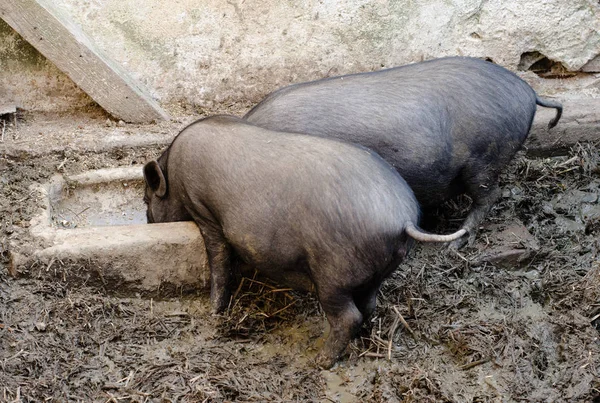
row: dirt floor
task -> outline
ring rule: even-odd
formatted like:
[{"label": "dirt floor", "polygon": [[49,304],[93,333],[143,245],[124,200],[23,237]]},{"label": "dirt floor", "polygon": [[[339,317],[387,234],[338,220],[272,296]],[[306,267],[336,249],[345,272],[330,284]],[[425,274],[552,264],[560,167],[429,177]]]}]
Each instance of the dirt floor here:
[{"label": "dirt floor", "polygon": [[[243,279],[227,315],[210,316],[206,289],[185,297],[163,300],[113,297],[99,288],[72,288],[58,281],[10,277],[6,272],[11,241],[27,237],[27,226],[40,201],[28,188],[32,183],[45,181],[55,172],[78,173],[90,169],[141,164],[158,154],[186,120],[152,126],[122,125],[98,114],[59,117],[22,115],[15,126],[10,118],[4,127],[0,152],[0,401],[195,402],[249,401],[414,402],[600,402],[600,147],[596,144],[579,144],[568,156],[531,160],[520,154],[502,177],[503,195],[486,220],[475,244],[454,253],[441,246],[417,245],[406,262],[386,281],[379,295],[377,312],[352,343],[343,358],[331,371],[318,370],[312,361],[322,341],[327,322],[314,297],[279,288],[255,279]],[[448,203],[436,213],[431,229],[446,233],[459,225],[469,205],[466,199]]]}]

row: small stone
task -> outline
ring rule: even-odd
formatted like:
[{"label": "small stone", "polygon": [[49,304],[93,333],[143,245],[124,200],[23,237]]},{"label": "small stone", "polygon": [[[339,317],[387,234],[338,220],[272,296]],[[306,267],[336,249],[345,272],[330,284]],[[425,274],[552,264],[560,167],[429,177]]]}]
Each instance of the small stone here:
[{"label": "small stone", "polygon": [[555,223],[559,231],[563,233],[584,233],[585,229],[585,225],[581,223],[575,221],[562,216],[558,216],[555,220]]},{"label": "small stone", "polygon": [[581,201],[587,203],[595,203],[598,199],[598,194],[594,193],[587,193],[582,197]]},{"label": "small stone", "polygon": [[35,325],[35,327],[38,331],[43,332],[46,330],[46,324],[43,322],[36,322]]},{"label": "small stone", "polygon": [[556,216],[556,213],[553,208],[549,203],[544,203],[542,207],[543,212],[548,215],[552,215]]},{"label": "small stone", "polygon": [[524,266],[528,263],[531,256],[531,250],[525,249],[507,249],[505,250],[500,250],[493,253],[488,254],[482,257],[481,260],[492,264],[496,266],[503,267],[507,269],[513,269],[520,268]]},{"label": "small stone", "polygon": [[584,223],[585,222],[592,220],[596,220],[600,219],[600,205],[594,204],[582,204],[581,207],[580,213],[580,217]]}]

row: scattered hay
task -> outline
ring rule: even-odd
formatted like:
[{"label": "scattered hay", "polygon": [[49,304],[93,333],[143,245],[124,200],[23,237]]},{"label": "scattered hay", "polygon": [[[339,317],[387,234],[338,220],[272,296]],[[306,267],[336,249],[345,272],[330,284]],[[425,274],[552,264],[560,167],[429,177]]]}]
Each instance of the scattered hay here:
[{"label": "scattered hay", "polygon": [[308,315],[315,315],[319,309],[318,304],[314,296],[302,295],[289,288],[283,288],[265,278],[257,278],[256,272],[254,278],[242,277],[236,290],[232,296],[227,312],[223,316],[223,320],[219,325],[219,329],[224,337],[239,340],[257,340],[265,334],[274,331],[280,326],[285,326],[286,322],[297,320]]}]

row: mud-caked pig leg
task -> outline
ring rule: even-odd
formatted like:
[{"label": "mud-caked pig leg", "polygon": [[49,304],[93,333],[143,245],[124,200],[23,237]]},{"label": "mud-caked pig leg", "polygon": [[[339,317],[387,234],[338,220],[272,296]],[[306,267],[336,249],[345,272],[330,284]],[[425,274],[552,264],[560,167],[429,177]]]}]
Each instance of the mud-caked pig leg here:
[{"label": "mud-caked pig leg", "polygon": [[490,210],[493,205],[500,196],[500,189],[498,185],[498,175],[494,173],[483,171],[467,181],[467,191],[473,201],[471,210],[461,228],[466,230],[468,235],[462,237],[450,243],[450,248],[459,249],[467,244],[472,245],[476,237],[479,226]]},{"label": "mud-caked pig leg", "polygon": [[210,286],[211,290],[210,294],[211,308],[214,313],[219,313],[225,310],[228,306],[231,293],[230,290],[232,278],[231,267],[231,247],[227,242],[219,229],[203,226],[199,226],[204,239],[210,271]]},{"label": "mud-caked pig leg", "polygon": [[363,316],[363,321],[367,321],[372,315],[376,308],[377,296],[383,281],[386,278],[397,269],[404,259],[408,251],[408,246],[404,243],[394,255],[391,261],[383,272],[379,273],[371,281],[364,285],[357,288],[353,293],[354,300],[356,305]]},{"label": "mud-caked pig leg", "polygon": [[321,305],[327,317],[331,330],[329,335],[324,345],[316,358],[316,363],[321,367],[327,369],[332,367],[344,351],[354,334],[359,330],[363,320],[363,316],[355,304],[353,297],[349,293],[345,293],[343,290],[326,288],[326,290],[319,289],[318,294]]},{"label": "mud-caked pig leg", "polygon": [[368,288],[364,288],[354,293],[354,301],[362,316],[364,321],[368,320],[376,309],[376,305],[377,295],[379,289],[379,285]]}]

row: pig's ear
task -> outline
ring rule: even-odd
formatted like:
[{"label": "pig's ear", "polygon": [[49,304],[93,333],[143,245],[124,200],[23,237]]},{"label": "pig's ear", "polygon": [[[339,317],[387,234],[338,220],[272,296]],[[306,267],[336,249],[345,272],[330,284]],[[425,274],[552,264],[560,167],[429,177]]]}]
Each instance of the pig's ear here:
[{"label": "pig's ear", "polygon": [[144,165],[144,177],[147,184],[150,188],[158,197],[162,198],[166,195],[167,187],[166,180],[160,167],[157,161],[153,160]]}]

